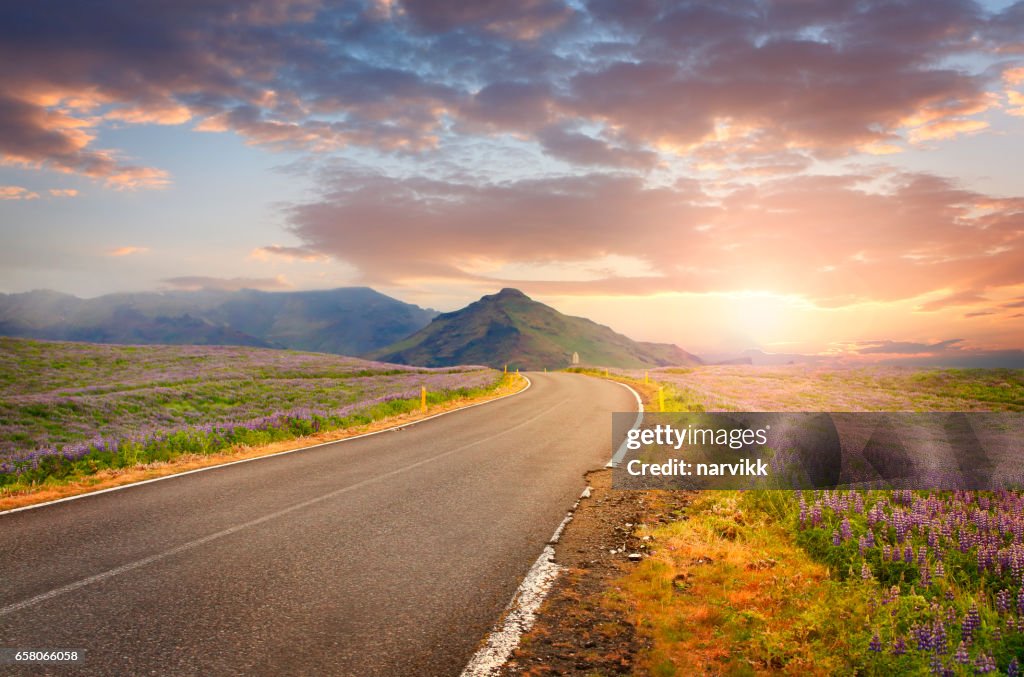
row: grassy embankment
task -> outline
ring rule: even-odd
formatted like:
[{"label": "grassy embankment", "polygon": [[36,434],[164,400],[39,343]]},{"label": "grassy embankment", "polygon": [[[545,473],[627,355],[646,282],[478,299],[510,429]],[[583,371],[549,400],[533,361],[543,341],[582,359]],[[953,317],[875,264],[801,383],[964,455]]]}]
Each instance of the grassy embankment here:
[{"label": "grassy embankment", "polygon": [[[650,647],[634,667],[637,673],[660,675],[717,674],[1014,674],[1024,662],[1024,543],[1024,500],[1018,492],[803,492],[759,492],[708,491],[697,495],[681,519],[640,533],[657,543],[651,557],[608,587],[603,602],[627,613]],[[880,410],[1020,410],[1024,404],[1024,374],[1018,371],[900,370],[826,370],[727,367],[652,371],[652,382],[644,384],[642,371],[606,375],[638,388],[655,411],[657,387],[667,388],[666,411],[699,410],[707,402],[717,408],[756,410]]]},{"label": "grassy embankment", "polygon": [[[517,391],[526,384],[521,378],[485,368],[419,369],[319,354],[240,348],[180,346],[113,346],[0,339],[0,510],[46,500],[347,437],[395,425]],[[421,387],[427,388],[426,409],[421,406]]]}]

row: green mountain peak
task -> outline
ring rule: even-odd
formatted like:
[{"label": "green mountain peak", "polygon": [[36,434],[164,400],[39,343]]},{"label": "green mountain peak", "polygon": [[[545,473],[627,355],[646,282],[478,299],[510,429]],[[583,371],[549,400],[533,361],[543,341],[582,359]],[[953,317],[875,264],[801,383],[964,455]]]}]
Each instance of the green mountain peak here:
[{"label": "green mountain peak", "polygon": [[439,315],[427,326],[400,342],[370,354],[374,359],[424,366],[438,367],[459,364],[481,364],[499,368],[505,365],[526,369],[561,368],[571,365],[573,353],[578,354],[582,365],[633,368],[648,366],[689,365],[701,363],[699,358],[671,344],[637,342],[589,319],[564,315],[551,307],[533,300],[517,289],[505,288],[495,294],[485,296],[460,310]]}]

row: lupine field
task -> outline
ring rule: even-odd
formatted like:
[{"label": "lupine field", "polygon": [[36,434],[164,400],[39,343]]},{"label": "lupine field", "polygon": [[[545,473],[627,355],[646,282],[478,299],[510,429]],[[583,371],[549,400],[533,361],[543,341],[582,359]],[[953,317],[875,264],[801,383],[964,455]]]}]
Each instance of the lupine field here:
[{"label": "lupine field", "polygon": [[[759,366],[730,365],[693,368],[659,368],[648,371],[649,378],[661,384],[679,389],[678,395],[716,411],[1024,411],[1024,371],[1008,369],[920,369],[896,367],[863,367],[831,368],[799,365],[787,366]],[[640,380],[644,378],[644,370],[613,370],[612,373]]]},{"label": "lupine field", "polygon": [[482,367],[427,369],[371,362],[332,355],[233,347],[181,346],[119,346],[0,338],[0,488],[8,489],[152,461],[168,460],[183,453],[210,454],[238,444],[257,444],[367,422],[378,417],[412,410],[419,405],[421,385],[427,387],[429,404],[473,394],[497,385],[502,373]]},{"label": "lupine field", "polygon": [[[1024,667],[1024,492],[862,491],[707,493],[689,521],[651,533],[665,544],[661,559],[632,577],[638,600],[658,601],[645,622],[651,627],[672,627],[666,614],[703,614],[718,599],[716,627],[709,633],[722,647],[730,635],[738,644],[702,665],[730,666],[724,672],[770,672],[786,670],[876,674],[933,674],[938,675],[1021,674]],[[762,411],[1024,411],[1024,372],[1017,370],[922,370],[891,368],[824,369],[818,368],[724,366],[650,371],[649,379],[669,392],[671,409]],[[694,597],[687,605],[669,601],[651,580],[693,577],[693,550],[712,553],[761,552],[778,544],[777,532],[811,563],[805,567],[794,560],[762,577],[756,556],[753,564],[701,575],[728,588],[719,598],[693,583]],[[658,661],[651,667],[656,674],[688,674],[671,659],[673,642],[698,655],[705,646],[673,629],[655,632]],[[770,602],[768,590],[819,565],[828,567],[824,580],[804,583],[806,596],[788,588]],[[633,370],[618,373],[642,383],[645,372]],[[846,655],[834,656],[840,645]]]}]

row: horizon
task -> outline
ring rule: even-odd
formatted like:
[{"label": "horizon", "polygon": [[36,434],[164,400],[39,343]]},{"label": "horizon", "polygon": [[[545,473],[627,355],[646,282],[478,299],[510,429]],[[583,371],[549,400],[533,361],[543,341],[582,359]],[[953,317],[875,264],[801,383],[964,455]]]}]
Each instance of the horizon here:
[{"label": "horizon", "polygon": [[53,11],[11,6],[0,8],[0,186],[0,292],[21,293],[38,287],[81,296],[213,288],[300,291],[362,286],[425,308],[454,311],[493,289],[512,287],[566,314],[592,319],[636,340],[672,343],[694,353],[728,355],[751,349],[869,361],[958,358],[1024,349],[1024,194],[1012,158],[1024,156],[1024,4],[1004,2],[737,3],[726,6],[674,3],[629,6],[595,0],[458,7],[426,0],[350,2],[327,7],[313,0],[262,0],[239,12],[217,5],[166,6],[143,16],[117,3],[51,3]]},{"label": "horizon", "polygon": [[[757,346],[730,351],[718,349],[701,350],[669,341],[655,341],[674,345],[700,358],[708,366],[743,365],[734,361],[748,358],[752,360],[748,366],[761,367],[807,366],[850,367],[879,366],[941,368],[999,368],[1024,369],[1024,350],[1013,349],[1000,351],[971,350],[957,344],[961,341],[951,340],[940,346],[917,346],[913,344],[896,345],[880,351],[877,344],[867,346],[856,353],[839,354],[831,353],[806,353],[766,350]],[[379,290],[366,286],[331,287],[330,288],[297,290],[265,290],[246,288],[229,290],[204,288],[188,289],[136,290],[89,297],[78,296],[73,293],[50,289],[35,289],[13,294],[56,293],[86,301],[114,295],[165,294],[183,295],[209,293],[228,294],[245,291],[268,294],[286,294],[300,292],[327,292],[361,288],[383,295]],[[423,309],[441,314],[457,311],[488,296],[497,296],[506,291],[517,292],[536,302],[544,303],[513,287],[506,287],[486,293],[462,306],[448,310],[417,306]],[[597,322],[631,339],[642,341],[613,325]],[[385,295],[400,302],[409,303],[403,299]],[[595,321],[587,316],[575,315],[584,319]],[[561,313],[559,308],[545,304]],[[767,360],[759,363],[754,358]],[[13,295],[1,291],[0,295]],[[900,353],[903,357],[892,357]]]}]

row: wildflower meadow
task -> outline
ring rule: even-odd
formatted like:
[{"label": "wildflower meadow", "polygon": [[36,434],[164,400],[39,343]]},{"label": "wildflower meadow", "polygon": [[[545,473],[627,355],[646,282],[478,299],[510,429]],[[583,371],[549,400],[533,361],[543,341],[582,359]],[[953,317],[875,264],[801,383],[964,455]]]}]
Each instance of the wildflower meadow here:
[{"label": "wildflower meadow", "polygon": [[380,363],[333,355],[236,347],[180,346],[122,346],[0,338],[0,488],[18,487],[147,462],[164,461],[185,453],[209,454],[237,445],[254,445],[362,423],[419,407],[421,387],[426,387],[430,405],[494,388],[503,376],[496,370],[475,366],[429,369]]},{"label": "wildflower meadow", "polygon": [[[1024,666],[1024,491],[835,490],[831,491],[712,491],[695,498],[686,519],[649,531],[661,549],[622,584],[639,614],[638,625],[651,635],[649,667],[654,674],[679,675],[700,671],[752,674],[775,671],[849,674],[1020,675]],[[801,366],[759,367],[732,366],[614,371],[610,375],[663,391],[666,410],[725,411],[1024,411],[1024,372],[1017,370],[966,370],[881,367],[831,368]]]}]

